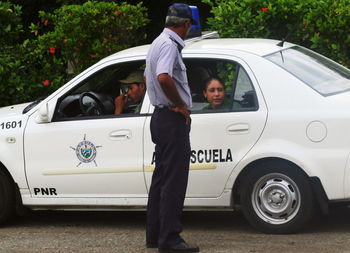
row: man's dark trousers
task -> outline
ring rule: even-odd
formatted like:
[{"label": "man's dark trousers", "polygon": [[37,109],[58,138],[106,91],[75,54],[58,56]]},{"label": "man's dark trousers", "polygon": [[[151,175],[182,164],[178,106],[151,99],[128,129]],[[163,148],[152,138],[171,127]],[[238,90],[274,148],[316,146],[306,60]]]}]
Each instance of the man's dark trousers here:
[{"label": "man's dark trousers", "polygon": [[147,243],[154,244],[158,243],[158,248],[165,248],[174,246],[182,241],[180,234],[182,230],[181,217],[187,185],[189,168],[189,164],[191,152],[189,136],[190,129],[190,125],[186,124],[184,116],[167,108],[160,108],[156,107],[153,113],[151,121],[151,131],[152,141],[156,144],[155,149],[155,162],[156,166],[153,175],[149,195],[147,213],[147,222],[146,237]]}]

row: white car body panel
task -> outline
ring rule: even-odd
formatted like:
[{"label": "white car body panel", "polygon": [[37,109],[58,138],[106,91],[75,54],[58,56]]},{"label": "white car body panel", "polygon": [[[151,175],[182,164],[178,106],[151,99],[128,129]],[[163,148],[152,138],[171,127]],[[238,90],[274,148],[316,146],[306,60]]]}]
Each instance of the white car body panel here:
[{"label": "white car body panel", "polygon": [[[19,114],[15,115],[11,114],[11,116],[5,117],[0,119],[0,123],[5,125],[3,130],[1,126],[0,139],[0,161],[4,166],[6,168],[11,168],[9,171],[14,180],[18,185],[19,188],[28,188],[26,176],[23,152],[23,130],[25,126],[27,119],[27,115]],[[16,122],[16,127],[7,129],[5,124],[9,123],[12,125],[13,122]]]},{"label": "white car body panel", "polygon": [[[26,129],[25,146],[37,146],[37,149],[25,149],[27,175],[29,187],[49,188],[53,187],[57,189],[57,194],[61,197],[111,197],[115,196],[124,197],[146,196],[146,189],[144,183],[142,159],[142,140],[143,133],[141,129],[135,126],[143,126],[144,117],[134,117],[119,119],[108,119],[104,121],[94,120],[87,120],[71,122],[67,121],[59,122],[53,122],[49,124],[36,124],[31,118]],[[84,140],[94,144],[97,154],[95,160],[87,164],[83,164],[76,156],[79,144],[83,145]],[[61,159],[55,159],[58,155]]]},{"label": "white car body panel", "polygon": [[[350,114],[344,109],[347,107],[341,107],[335,99],[330,97],[323,97],[292,75],[286,75],[281,68],[266,60],[259,58],[249,64],[255,71],[255,75],[259,82],[272,85],[264,85],[262,89],[269,111],[269,117],[267,125],[260,142],[254,147],[254,151],[260,145],[268,145],[269,143],[274,147],[278,147],[279,157],[284,158],[297,164],[310,176],[315,176],[319,177],[325,189],[329,199],[340,199],[344,198],[343,181],[346,159],[350,150],[349,140],[338,135],[341,131],[342,127],[338,119],[334,125],[334,118],[338,112],[348,121]],[[325,134],[325,139],[319,142],[311,141],[307,135],[307,130],[310,123],[315,121],[323,122],[327,130]],[[255,66],[257,64],[261,64],[269,68],[273,71],[273,75],[267,75],[262,69]],[[293,98],[299,102],[293,104]],[[335,100],[334,104],[330,103],[330,100]],[[293,145],[284,145],[291,142]],[[333,97],[338,97],[343,95],[337,95]],[[338,147],[337,151],[334,147]]]},{"label": "white car body panel", "polygon": [[25,107],[29,105],[31,103],[22,103],[24,104],[19,104],[17,105],[4,107],[0,108],[0,117],[4,117],[17,116],[18,114],[22,114],[23,111]]}]

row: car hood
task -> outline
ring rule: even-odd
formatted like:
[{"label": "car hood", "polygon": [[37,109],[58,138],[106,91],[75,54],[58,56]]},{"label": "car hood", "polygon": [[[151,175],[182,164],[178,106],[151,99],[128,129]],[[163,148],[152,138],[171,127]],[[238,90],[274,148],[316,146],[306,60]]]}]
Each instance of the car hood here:
[{"label": "car hood", "polygon": [[0,108],[0,117],[4,117],[18,115],[23,113],[24,108],[30,104],[32,103],[22,103],[24,104],[20,104],[4,107]]}]

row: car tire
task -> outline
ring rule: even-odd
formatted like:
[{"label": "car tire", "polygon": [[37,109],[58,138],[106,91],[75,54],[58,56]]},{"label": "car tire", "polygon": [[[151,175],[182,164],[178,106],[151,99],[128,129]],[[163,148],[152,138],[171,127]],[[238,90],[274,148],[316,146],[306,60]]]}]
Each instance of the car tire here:
[{"label": "car tire", "polygon": [[252,226],[265,233],[278,234],[283,234],[296,232],[306,225],[307,222],[310,221],[313,214],[314,203],[312,190],[306,175],[302,173],[296,165],[286,162],[280,162],[268,161],[254,167],[248,175],[243,183],[243,188],[241,192],[241,198],[242,210],[246,218]]},{"label": "car tire", "polygon": [[6,172],[1,169],[0,170],[0,224],[2,224],[8,221],[14,213],[15,201],[14,193],[14,189],[12,181]]}]

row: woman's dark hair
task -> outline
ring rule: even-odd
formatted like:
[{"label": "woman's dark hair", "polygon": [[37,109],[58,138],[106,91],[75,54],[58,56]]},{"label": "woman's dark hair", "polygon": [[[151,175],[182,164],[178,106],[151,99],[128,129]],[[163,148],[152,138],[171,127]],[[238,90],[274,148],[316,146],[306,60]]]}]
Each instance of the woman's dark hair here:
[{"label": "woman's dark hair", "polygon": [[225,87],[224,82],[220,78],[216,76],[211,76],[213,77],[208,77],[208,78],[204,80],[203,90],[206,91],[208,87],[208,86],[213,80],[217,80],[218,82],[222,84],[223,87]]}]

